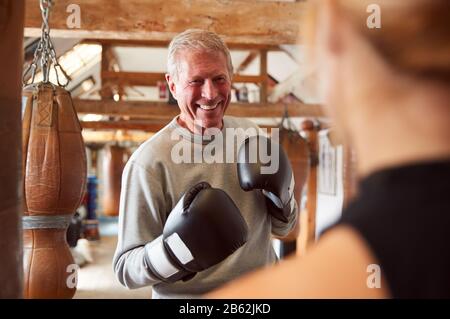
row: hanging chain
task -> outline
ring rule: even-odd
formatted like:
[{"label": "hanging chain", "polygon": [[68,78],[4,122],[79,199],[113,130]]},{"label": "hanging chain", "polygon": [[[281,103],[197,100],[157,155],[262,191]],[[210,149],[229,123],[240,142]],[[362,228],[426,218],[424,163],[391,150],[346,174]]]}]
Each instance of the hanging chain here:
[{"label": "hanging chain", "polygon": [[50,66],[51,62],[49,60],[50,56],[51,42],[49,34],[50,30],[48,19],[49,19],[49,13],[52,3],[51,1],[44,0],[40,0],[40,6],[43,23],[41,28],[42,30],[41,42],[43,43],[43,48],[40,60],[41,69],[43,73],[43,82],[48,84],[49,80],[49,76]]},{"label": "hanging chain", "polygon": [[286,103],[284,103],[284,109],[283,116],[279,125],[282,130],[284,128],[284,124],[286,121],[286,129],[290,131],[297,131],[294,124],[291,119],[288,113],[288,107]]},{"label": "hanging chain", "polygon": [[[49,75],[52,64],[54,68],[58,85],[64,88],[69,83],[70,79],[57,60],[56,53],[52,42],[50,36],[49,18],[50,10],[53,5],[53,0],[40,0],[40,7],[42,19],[43,20],[41,28],[42,34],[34,54],[33,60],[32,62],[25,71],[23,77],[23,84],[25,85],[27,76],[31,71],[31,84],[34,83],[36,72],[38,65],[41,69],[43,76],[43,83],[49,83]],[[58,70],[64,75],[66,83],[62,84],[59,79]]]}]

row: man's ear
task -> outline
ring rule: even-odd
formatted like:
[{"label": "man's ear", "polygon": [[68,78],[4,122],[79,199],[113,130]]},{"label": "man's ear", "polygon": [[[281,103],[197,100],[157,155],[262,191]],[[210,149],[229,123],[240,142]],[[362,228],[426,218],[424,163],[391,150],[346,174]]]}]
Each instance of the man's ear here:
[{"label": "man's ear", "polygon": [[167,82],[169,87],[169,89],[172,95],[176,100],[176,87],[175,83],[173,79],[174,78],[170,76],[172,75],[166,73],[165,76]]}]

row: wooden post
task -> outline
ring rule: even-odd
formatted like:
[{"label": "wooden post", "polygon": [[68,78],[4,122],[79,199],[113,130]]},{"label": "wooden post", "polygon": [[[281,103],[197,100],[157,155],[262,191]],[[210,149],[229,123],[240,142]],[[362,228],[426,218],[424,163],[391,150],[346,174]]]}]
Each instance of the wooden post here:
[{"label": "wooden post", "polygon": [[103,206],[103,214],[106,216],[119,216],[119,207],[121,187],[121,179],[124,167],[129,156],[127,149],[117,144],[109,144],[104,147],[103,166],[102,164],[103,172],[102,176],[103,192],[102,200]]},{"label": "wooden post", "polygon": [[308,245],[315,241],[316,216],[317,198],[317,176],[318,154],[318,134],[319,126],[314,125],[313,121],[307,120],[302,123],[302,129],[305,133],[310,150],[310,167],[307,182],[307,190],[306,209],[300,213],[300,235],[298,239],[298,245],[297,254],[302,256],[306,253]]},{"label": "wooden post", "polygon": [[0,143],[0,177],[1,181],[0,192],[0,241],[1,245],[0,254],[1,265],[0,278],[0,298],[21,298],[23,286],[22,255],[22,237],[20,219],[22,212],[22,205],[21,182],[22,177],[21,164],[21,78],[23,62],[23,51],[22,53],[24,18],[24,0],[7,0],[0,2],[0,51],[0,130],[1,134]]},{"label": "wooden post", "polygon": [[104,74],[111,69],[111,63],[109,51],[111,50],[111,45],[107,44],[102,44],[101,63],[101,88],[100,93],[101,99],[108,99],[112,100],[113,98],[112,83],[106,79],[105,80]]},{"label": "wooden post", "polygon": [[343,176],[344,190],[343,209],[347,206],[350,201],[354,198],[357,192],[357,184],[358,178],[357,180],[356,161],[356,156],[352,148],[348,145],[343,144]]},{"label": "wooden post", "polygon": [[267,50],[260,50],[260,76],[262,77],[262,81],[260,84],[260,103],[267,103],[267,75]]}]

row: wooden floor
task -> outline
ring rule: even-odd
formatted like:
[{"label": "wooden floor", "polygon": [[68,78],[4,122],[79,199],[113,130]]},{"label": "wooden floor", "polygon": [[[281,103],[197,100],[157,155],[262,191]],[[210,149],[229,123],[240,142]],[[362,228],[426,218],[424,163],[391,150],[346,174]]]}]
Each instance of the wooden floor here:
[{"label": "wooden floor", "polygon": [[77,291],[74,297],[76,299],[127,299],[131,298],[140,299],[151,298],[151,288],[149,287],[134,290],[130,290],[120,285],[113,273],[112,266],[112,260],[117,241],[117,236],[111,236],[107,237],[102,237],[100,241],[96,242],[89,242],[89,246],[92,252],[93,262],[81,267],[78,274],[78,282]]}]

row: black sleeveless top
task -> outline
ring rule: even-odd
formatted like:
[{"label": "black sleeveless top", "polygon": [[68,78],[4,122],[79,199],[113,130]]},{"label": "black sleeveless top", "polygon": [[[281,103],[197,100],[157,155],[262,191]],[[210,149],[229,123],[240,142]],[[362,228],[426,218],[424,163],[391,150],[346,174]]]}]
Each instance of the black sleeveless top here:
[{"label": "black sleeveless top", "polygon": [[366,241],[380,264],[382,274],[388,285],[393,298],[450,298],[450,160],[438,162],[419,163],[401,167],[388,169],[371,174],[360,182],[359,195],[343,212],[340,223],[349,225],[358,231]]}]

